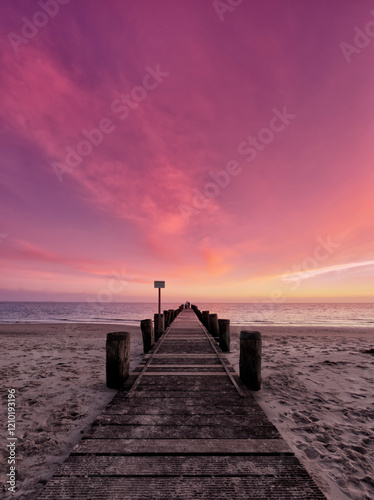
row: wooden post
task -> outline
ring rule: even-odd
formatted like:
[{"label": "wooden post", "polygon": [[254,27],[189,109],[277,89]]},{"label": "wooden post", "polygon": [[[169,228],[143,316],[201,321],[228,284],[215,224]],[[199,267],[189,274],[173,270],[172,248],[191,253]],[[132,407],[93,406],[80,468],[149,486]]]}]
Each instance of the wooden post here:
[{"label": "wooden post", "polygon": [[241,331],[240,334],[240,377],[244,383],[250,390],[255,391],[260,390],[261,386],[261,350],[262,346],[261,333],[257,331]]},{"label": "wooden post", "polygon": [[209,331],[209,311],[203,311],[202,314],[202,322],[206,329]]},{"label": "wooden post", "polygon": [[158,315],[157,313],[155,314],[154,315],[154,327],[155,341],[158,341],[162,334],[164,330],[164,318],[163,314]]},{"label": "wooden post", "polygon": [[219,336],[218,319],[218,315],[216,314],[209,314],[209,330],[211,334],[213,337],[218,338]]},{"label": "wooden post", "polygon": [[171,321],[170,322],[170,318],[169,311],[168,310],[164,310],[163,312],[164,316],[164,325],[165,329],[168,327]]},{"label": "wooden post", "polygon": [[171,324],[175,318],[174,310],[172,309],[171,309],[167,312],[169,312],[170,323],[168,324]]},{"label": "wooden post", "polygon": [[143,342],[143,346],[144,352],[145,354],[149,352],[152,347],[154,343],[154,334],[152,320],[150,319],[144,319],[146,320],[141,320],[141,326]]},{"label": "wooden post", "polygon": [[218,320],[219,330],[219,345],[222,351],[225,352],[230,352],[230,320],[226,319],[220,319]]},{"label": "wooden post", "polygon": [[202,323],[203,321],[203,316],[201,311],[197,308],[197,314],[198,318]]},{"label": "wooden post", "polygon": [[130,355],[130,333],[126,332],[107,333],[106,348],[106,384],[108,388],[120,390],[123,384],[129,375]]}]

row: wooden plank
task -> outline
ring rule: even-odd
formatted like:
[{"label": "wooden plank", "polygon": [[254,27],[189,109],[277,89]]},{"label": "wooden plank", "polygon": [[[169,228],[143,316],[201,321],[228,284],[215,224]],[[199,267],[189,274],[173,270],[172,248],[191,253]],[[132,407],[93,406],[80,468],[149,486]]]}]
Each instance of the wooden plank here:
[{"label": "wooden plank", "polygon": [[164,365],[152,363],[148,369],[148,370],[152,370],[155,368],[216,368],[220,366],[219,364],[213,365],[197,365],[199,364],[193,365]]},{"label": "wooden plank", "polygon": [[250,426],[246,425],[229,427],[225,427],[219,424],[206,426],[202,425],[189,426],[181,425],[114,425],[94,426],[89,429],[83,439],[171,439],[175,440],[198,439],[222,439],[226,440],[241,439],[269,439],[280,438],[280,435],[272,425],[256,425]]},{"label": "wooden plank", "polygon": [[135,397],[131,405],[112,405],[106,408],[103,415],[119,414],[123,415],[127,414],[168,415],[223,415],[233,416],[238,415],[246,416],[259,415],[258,409],[250,407],[246,408],[235,406],[214,406],[207,404],[200,404],[192,405],[186,404],[185,397],[173,398],[174,403],[170,403],[166,397],[162,399],[166,402],[162,404],[155,404],[153,398],[143,398]]},{"label": "wooden plank", "polygon": [[288,455],[265,456],[261,455],[232,455],[228,456],[216,455],[147,455],[143,456],[135,455],[116,456],[76,455],[71,455],[65,462],[58,467],[55,476],[95,476],[100,475],[109,476],[150,476],[159,474],[166,476],[194,475],[199,476],[243,476],[247,475],[266,476],[285,476],[305,474],[305,471],[296,457]]},{"label": "wooden plank", "polygon": [[251,476],[239,477],[170,477],[166,476],[150,477],[140,477],[82,477],[72,478],[59,477],[53,478],[39,496],[37,500],[75,499],[84,500],[106,500],[121,499],[142,500],[150,498],[154,500],[176,499],[223,500],[231,499],[272,500],[321,500],[325,498],[311,480],[306,476],[298,477]]},{"label": "wooden plank", "polygon": [[158,353],[154,355],[154,358],[169,358],[173,357],[178,358],[217,358],[216,354],[208,353],[196,354],[192,353],[188,354],[172,353],[167,353],[161,354],[163,353]]},{"label": "wooden plank", "polygon": [[244,454],[275,454],[292,453],[287,444],[281,439],[84,439],[74,447],[73,454],[106,454],[110,455],[117,454],[153,454],[157,453],[178,454],[185,453],[192,454],[232,454],[237,455]]},{"label": "wooden plank", "polygon": [[[186,405],[199,406],[203,407],[206,405],[213,408],[240,408],[244,409],[255,408],[258,412],[263,414],[262,409],[254,399],[250,393],[248,397],[241,399],[234,390],[227,394],[223,394],[219,399],[215,393],[197,393],[192,391],[188,394],[184,394],[184,399],[182,403]],[[160,396],[154,394],[152,401],[144,401],[144,404],[155,406],[163,407],[176,404],[178,396],[171,395],[162,391]],[[132,402],[124,392],[118,392],[117,394],[107,406],[106,408],[113,406],[129,407],[131,405],[138,404],[143,399],[139,394],[138,403]],[[181,403],[180,398],[178,403]]]},{"label": "wooden plank", "polygon": [[237,414],[232,415],[220,414],[198,414],[194,415],[188,414],[182,414],[180,419],[173,414],[138,414],[103,414],[97,417],[93,425],[159,425],[166,426],[177,425],[179,421],[183,426],[229,426],[233,427],[252,426],[259,426],[263,425],[275,428],[270,422],[265,415],[259,415],[257,411],[243,415]]},{"label": "wooden plank", "polygon": [[147,372],[145,372],[143,376],[170,376],[168,375],[175,376],[222,376],[226,377],[227,376],[226,372],[210,371],[174,371],[149,371],[152,369],[148,369]]},{"label": "wooden plank", "polygon": [[[132,396],[134,398],[157,398],[161,397],[166,396],[177,398],[184,398],[193,396],[194,391],[186,390],[182,387],[178,388],[177,386],[160,391],[154,386],[140,386],[137,390]],[[235,389],[229,389],[220,391],[219,388],[210,391],[207,386],[206,388],[200,390],[202,396],[206,395],[207,397],[211,394],[224,397],[228,395],[235,396]]]},{"label": "wooden plank", "polygon": [[[143,386],[153,386],[166,389],[176,386],[182,387],[186,390],[194,391],[205,387],[213,390],[216,388],[232,388],[232,384],[224,372],[223,374],[225,377],[222,381],[221,373],[216,374],[207,378],[208,373],[202,373],[196,379],[190,380],[190,375],[185,375],[183,380],[183,375],[179,374],[171,374],[167,373],[163,375],[159,374],[151,378],[143,379],[139,385],[139,389]],[[145,377],[147,372],[145,372],[143,376]]]}]

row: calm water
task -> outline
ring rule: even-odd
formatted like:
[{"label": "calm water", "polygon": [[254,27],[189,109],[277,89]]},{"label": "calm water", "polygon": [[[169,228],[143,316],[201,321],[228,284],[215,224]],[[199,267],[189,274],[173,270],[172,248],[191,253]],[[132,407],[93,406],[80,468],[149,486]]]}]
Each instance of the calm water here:
[{"label": "calm water", "polygon": [[[217,313],[220,318],[230,319],[233,325],[264,325],[326,326],[374,327],[374,304],[273,304],[237,303],[197,303],[199,309]],[[0,323],[35,322],[39,323],[56,322],[83,322],[133,324],[139,324],[140,319],[152,318],[157,309],[157,303],[98,303],[86,302],[82,303],[62,302],[0,302]],[[177,308],[180,303],[170,303],[164,302],[161,309]]]}]

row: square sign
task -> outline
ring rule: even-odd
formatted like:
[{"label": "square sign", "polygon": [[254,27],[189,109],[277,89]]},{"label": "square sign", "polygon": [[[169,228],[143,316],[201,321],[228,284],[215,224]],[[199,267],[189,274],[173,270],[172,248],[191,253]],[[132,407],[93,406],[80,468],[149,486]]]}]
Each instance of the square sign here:
[{"label": "square sign", "polygon": [[165,288],[165,281],[154,281],[154,288]]}]

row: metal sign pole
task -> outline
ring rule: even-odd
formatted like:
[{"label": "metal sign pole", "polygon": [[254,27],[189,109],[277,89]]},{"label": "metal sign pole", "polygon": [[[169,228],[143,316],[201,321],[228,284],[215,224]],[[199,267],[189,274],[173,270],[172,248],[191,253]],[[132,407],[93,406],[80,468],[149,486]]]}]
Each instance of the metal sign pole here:
[{"label": "metal sign pole", "polygon": [[165,281],[154,281],[154,288],[158,288],[158,315],[162,314],[161,313],[161,288],[165,288]]}]

